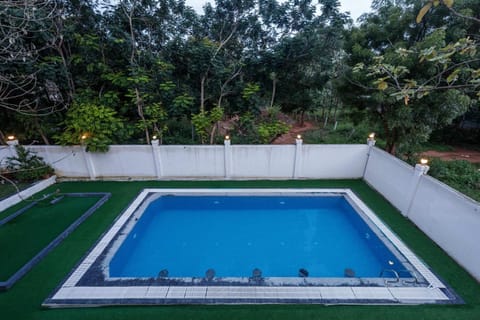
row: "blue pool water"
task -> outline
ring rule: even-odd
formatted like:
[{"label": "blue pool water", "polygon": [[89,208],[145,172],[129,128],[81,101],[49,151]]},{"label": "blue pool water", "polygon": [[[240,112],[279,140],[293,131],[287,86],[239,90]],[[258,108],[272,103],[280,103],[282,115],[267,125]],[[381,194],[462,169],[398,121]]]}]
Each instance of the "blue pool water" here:
[{"label": "blue pool water", "polygon": [[343,196],[172,196],[161,196],[150,204],[113,256],[109,264],[109,277],[157,277],[160,270],[167,269],[170,277],[204,277],[207,269],[214,269],[217,277],[251,277],[253,268],[261,269],[263,277],[297,277],[301,268],[308,270],[309,277],[344,277],[345,269],[352,269],[357,277],[379,277],[382,270],[389,269],[404,270],[404,267]]}]

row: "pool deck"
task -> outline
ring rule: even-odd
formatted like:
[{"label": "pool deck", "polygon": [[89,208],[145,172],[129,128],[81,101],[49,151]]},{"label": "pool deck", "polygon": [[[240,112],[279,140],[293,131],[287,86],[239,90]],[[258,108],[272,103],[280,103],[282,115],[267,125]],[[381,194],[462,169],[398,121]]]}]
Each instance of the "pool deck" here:
[{"label": "pool deck", "polygon": [[[265,304],[288,303],[317,304],[430,304],[434,303],[449,304],[462,302],[457,295],[432,272],[350,189],[186,189],[172,189],[144,189],[140,194],[114,223],[113,225],[54,293],[42,305],[46,307],[60,307],[124,305],[177,304]],[[420,286],[402,285],[400,280],[394,284],[385,281],[384,286],[336,286],[320,285],[279,286],[271,285],[267,286],[253,285],[239,286],[197,285],[188,286],[180,285],[146,285],[104,286],[81,285],[80,281],[131,217],[148,195],[154,192],[168,194],[213,194],[217,195],[264,194],[286,195],[299,194],[345,194],[380,230],[414,267],[426,281],[428,285]]]},{"label": "pool deck", "polygon": [[279,303],[332,304],[399,304],[449,303],[450,299],[449,295],[440,288],[427,287],[419,288],[385,287],[275,287],[253,286],[155,286],[127,287],[64,287],[50,300],[43,304],[48,307],[73,307],[91,305],[137,305],[170,304],[275,304]]}]

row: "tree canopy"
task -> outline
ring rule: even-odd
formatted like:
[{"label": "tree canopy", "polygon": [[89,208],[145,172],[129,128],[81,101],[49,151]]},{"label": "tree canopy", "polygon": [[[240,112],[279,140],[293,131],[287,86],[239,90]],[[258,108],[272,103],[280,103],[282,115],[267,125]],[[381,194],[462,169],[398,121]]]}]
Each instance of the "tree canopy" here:
[{"label": "tree canopy", "polygon": [[[480,23],[448,12],[451,2],[444,2],[449,5],[437,8],[435,0],[425,7],[419,1],[403,0],[381,4],[374,13],[363,16],[361,24],[351,29],[347,37],[345,48],[346,54],[346,64],[344,81],[340,85],[344,94],[341,95],[345,102],[365,111],[367,115],[386,139],[387,150],[394,153],[397,147],[407,147],[427,141],[432,131],[448,124],[471,108],[477,105],[479,96],[480,56],[478,49]],[[478,2],[466,0],[454,2],[460,6],[459,11],[467,13],[472,8],[478,7]]]},{"label": "tree canopy", "polygon": [[93,151],[105,150],[107,143],[149,143],[154,134],[165,143],[214,143],[216,133],[236,135],[240,141],[269,142],[272,136],[288,127],[272,110],[303,114],[317,108],[327,92],[342,100],[346,108],[362,110],[386,138],[389,151],[394,151],[397,146],[427,139],[432,130],[445,125],[478,103],[478,87],[480,80],[478,44],[480,3],[475,0],[424,0],[375,0],[372,13],[363,15],[355,25],[347,14],[341,13],[338,0],[219,0],[205,5],[203,14],[198,14],[182,0],[122,0],[101,5],[91,0],[1,0],[0,6],[0,140],[13,133],[26,142],[74,144],[84,143]]}]

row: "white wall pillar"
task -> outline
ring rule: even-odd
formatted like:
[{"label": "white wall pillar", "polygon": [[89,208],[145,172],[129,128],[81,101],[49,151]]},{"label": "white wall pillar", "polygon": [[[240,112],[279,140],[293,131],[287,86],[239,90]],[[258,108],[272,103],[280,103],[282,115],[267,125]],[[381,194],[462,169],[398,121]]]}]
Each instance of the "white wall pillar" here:
[{"label": "white wall pillar", "polygon": [[92,180],[96,180],[96,172],[95,168],[90,152],[87,152],[85,146],[82,147],[83,154],[88,172],[91,181]]},{"label": "white wall pillar", "polygon": [[163,169],[161,159],[159,144],[159,140],[154,138],[151,142],[153,159],[154,163],[155,170],[157,178],[162,178],[163,174]]},{"label": "white wall pillar", "polygon": [[302,173],[302,160],[303,154],[302,150],[303,142],[302,136],[298,135],[296,140],[295,157],[294,163],[293,178],[296,178],[301,177]]},{"label": "white wall pillar", "polygon": [[368,138],[367,141],[368,150],[366,164],[365,162],[365,167],[362,176],[364,179],[367,168],[372,148],[374,147],[376,142],[374,133],[371,133]]},{"label": "white wall pillar", "polygon": [[15,139],[12,135],[7,141],[7,145],[9,146],[10,152],[12,157],[16,157],[17,156],[16,147],[19,143],[17,139]]},{"label": "white wall pillar", "polygon": [[411,210],[412,205],[415,199],[418,189],[419,184],[422,177],[427,174],[428,170],[429,170],[429,166],[425,164],[417,164],[415,165],[415,169],[411,179],[410,186],[408,190],[406,190],[407,198],[407,203],[408,203],[407,207],[402,209],[401,211],[404,216],[408,217]]},{"label": "white wall pillar", "polygon": [[229,136],[226,136],[224,140],[224,162],[225,174],[225,178],[230,178],[232,175],[232,171],[233,167],[232,162],[232,152],[231,141]]}]

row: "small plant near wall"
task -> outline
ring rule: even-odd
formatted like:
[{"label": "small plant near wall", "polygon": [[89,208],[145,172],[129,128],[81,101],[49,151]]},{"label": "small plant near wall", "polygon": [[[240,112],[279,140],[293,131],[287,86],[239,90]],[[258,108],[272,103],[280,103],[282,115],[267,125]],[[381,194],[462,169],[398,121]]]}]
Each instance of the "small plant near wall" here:
[{"label": "small plant near wall", "polygon": [[276,121],[262,123],[258,125],[258,134],[260,138],[260,141],[265,144],[270,143],[278,136],[288,132],[290,128],[290,126],[282,121],[278,120],[274,120]]},{"label": "small plant near wall", "polygon": [[16,145],[16,151],[17,155],[13,157],[8,157],[6,163],[6,170],[3,174],[9,178],[9,179],[21,182],[32,182],[46,178],[54,174],[54,169],[43,160],[44,159],[33,152],[20,145]]}]

